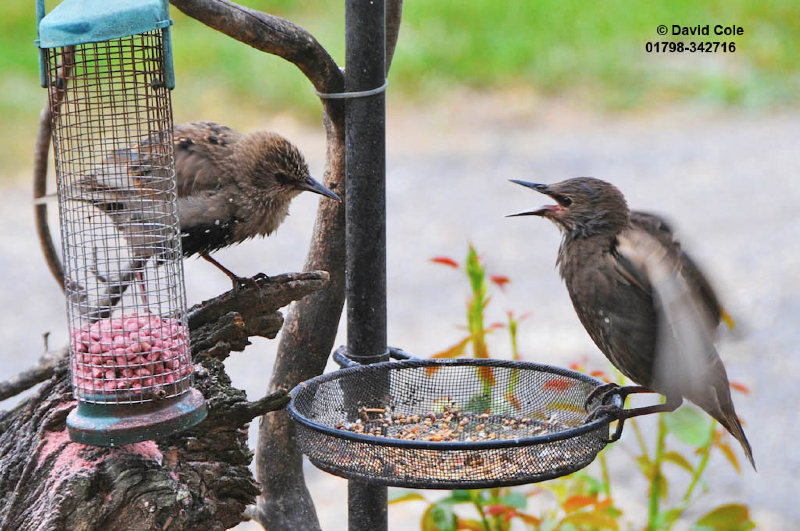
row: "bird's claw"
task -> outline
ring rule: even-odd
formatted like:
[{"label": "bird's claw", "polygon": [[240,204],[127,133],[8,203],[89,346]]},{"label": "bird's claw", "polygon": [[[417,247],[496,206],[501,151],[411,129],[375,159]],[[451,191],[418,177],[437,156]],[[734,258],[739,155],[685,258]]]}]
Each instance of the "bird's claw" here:
[{"label": "bird's claw", "polygon": [[604,404],[608,396],[612,394],[622,387],[612,381],[598,386],[593,389],[584,401],[584,409],[588,412],[589,404],[599,397],[600,404]]},{"label": "bird's claw", "polygon": [[599,419],[600,417],[605,416],[611,417],[611,420],[617,420],[622,416],[624,409],[615,404],[605,404],[599,406],[590,412],[584,420],[584,423],[589,423]]},{"label": "bird's claw", "polygon": [[[594,409],[584,420],[584,424],[587,424],[597,420],[604,416],[610,417],[610,421],[617,420],[617,426],[614,434],[604,442],[609,443],[615,442],[620,439],[626,417],[623,408],[615,404],[603,404]],[[603,396],[605,399],[605,396],[614,390],[607,390]]]},{"label": "bird's claw", "polygon": [[[250,287],[256,290],[260,294],[262,293],[262,289],[258,282],[262,277],[258,275],[252,277],[237,277],[232,278],[233,284],[233,289],[236,293],[243,288]],[[267,275],[259,274],[265,277]]]}]

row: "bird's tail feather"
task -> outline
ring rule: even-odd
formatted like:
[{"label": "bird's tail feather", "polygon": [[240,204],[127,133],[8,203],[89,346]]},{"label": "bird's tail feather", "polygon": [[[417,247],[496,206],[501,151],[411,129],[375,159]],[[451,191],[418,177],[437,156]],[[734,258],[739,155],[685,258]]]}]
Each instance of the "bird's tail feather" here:
[{"label": "bird's tail feather", "polygon": [[732,407],[727,412],[717,409],[704,409],[724,427],[734,437],[738,440],[746,456],[753,467],[756,471],[756,466],[753,458],[752,449],[741,424]]}]

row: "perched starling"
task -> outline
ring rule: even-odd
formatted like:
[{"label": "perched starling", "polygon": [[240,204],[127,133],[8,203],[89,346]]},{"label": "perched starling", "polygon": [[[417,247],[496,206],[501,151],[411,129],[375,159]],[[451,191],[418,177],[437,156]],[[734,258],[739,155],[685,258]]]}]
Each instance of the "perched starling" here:
[{"label": "perched starling", "polygon": [[[680,406],[684,397],[696,404],[724,426],[739,442],[754,468],[752,452],[735,410],[725,369],[713,343],[714,332],[722,319],[728,319],[706,277],[675,240],[670,226],[656,215],[640,212],[630,212],[622,193],[611,184],[594,178],[580,177],[550,185],[511,181],[551,197],[557,203],[511,216],[535,215],[551,219],[564,235],[556,261],[579,319],[597,346],[622,373],[639,386],[619,387],[612,384],[598,388],[595,394],[618,393],[623,399],[634,392],[657,392],[667,397],[664,404],[615,412],[620,420],[643,414],[673,410]],[[614,406],[600,406],[602,412],[612,411]]]},{"label": "perched starling", "polygon": [[[174,126],[174,148],[182,251],[185,257],[197,254],[216,266],[232,279],[235,288],[245,281],[210,257],[209,253],[257,236],[266,236],[275,231],[286,218],[291,200],[303,191],[310,191],[340,201],[339,197],[310,176],[304,157],[293,144],[278,134],[262,131],[245,135],[225,126],[205,121]],[[115,151],[93,175],[79,183],[81,200],[89,202],[110,216],[116,226],[124,233],[136,256],[146,259],[163,251],[164,236],[153,232],[147,221],[163,214],[155,202],[145,201],[148,193],[159,192],[158,185],[169,181],[156,178],[163,156],[162,137],[152,136],[133,147]]]}]

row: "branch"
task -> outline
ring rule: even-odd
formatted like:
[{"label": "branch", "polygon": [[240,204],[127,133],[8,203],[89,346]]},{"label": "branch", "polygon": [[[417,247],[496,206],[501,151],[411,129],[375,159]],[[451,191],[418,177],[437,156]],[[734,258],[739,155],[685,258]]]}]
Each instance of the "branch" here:
[{"label": "branch", "polygon": [[386,10],[386,71],[388,75],[395,51],[398,39],[402,15],[403,0],[387,0],[385,8]]},{"label": "branch", "polygon": [[[0,414],[0,493],[0,529],[80,529],[91,531],[114,529],[155,529],[176,531],[226,529],[242,521],[245,508],[253,505],[260,491],[248,466],[253,456],[247,445],[247,424],[255,417],[283,407],[289,400],[284,388],[251,403],[243,391],[233,388],[221,362],[209,351],[230,352],[241,331],[259,327],[248,320],[277,313],[278,308],[323,286],[327,275],[321,272],[279,275],[271,281],[259,280],[260,288],[244,288],[191,308],[191,322],[200,327],[191,329],[192,339],[209,344],[212,330],[217,340],[209,350],[195,352],[194,361],[202,360],[202,365],[195,365],[195,385],[204,395],[208,409],[208,419],[191,429],[162,439],[109,448],[87,446],[70,442],[64,421],[75,405],[70,386],[68,358],[59,356],[51,378],[30,398],[11,411]],[[221,312],[236,316],[222,324],[214,319]]]},{"label": "branch", "polygon": [[63,348],[57,351],[47,351],[41,356],[36,365],[3,382],[0,382],[0,401],[13,397],[38,384],[51,378],[54,374],[57,363],[68,355],[68,348]]},{"label": "branch", "polygon": [[226,0],[171,0],[171,4],[187,15],[218,31],[259,50],[281,57],[297,66],[310,81],[319,92],[339,91],[344,80],[334,60],[312,35],[302,28],[284,19],[248,8]]},{"label": "branch", "polygon": [[[34,146],[33,181],[34,200],[44,197],[46,193],[48,160],[52,127],[50,103],[51,98],[54,111],[59,111],[66,92],[50,85],[48,98],[40,115],[37,135]],[[61,289],[65,291],[63,266],[57,254],[53,241],[47,217],[47,203],[35,204],[35,224],[42,251],[49,269]],[[74,47],[65,47],[56,75],[56,86],[67,87],[74,64]]]}]

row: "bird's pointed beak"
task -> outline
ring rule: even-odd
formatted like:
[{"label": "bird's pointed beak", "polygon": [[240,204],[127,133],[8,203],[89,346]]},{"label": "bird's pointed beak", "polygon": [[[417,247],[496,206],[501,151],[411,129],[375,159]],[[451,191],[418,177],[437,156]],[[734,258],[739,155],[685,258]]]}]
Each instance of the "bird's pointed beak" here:
[{"label": "bird's pointed beak", "polygon": [[529,182],[520,180],[510,179],[509,181],[535,190],[538,192],[545,194],[548,194],[549,188],[547,185],[543,184]]},{"label": "bird's pointed beak", "polygon": [[528,211],[524,211],[512,214],[507,215],[504,217],[532,216],[542,216],[546,214],[551,209],[544,207],[539,209]]},{"label": "bird's pointed beak", "polygon": [[[545,206],[534,210],[524,211],[508,215],[504,217],[532,216],[544,216],[554,210],[554,208],[550,206]],[[548,186],[543,184],[529,182],[520,180],[510,179],[511,182],[530,188],[540,193],[547,195],[549,190]]]},{"label": "bird's pointed beak", "polygon": [[342,202],[339,196],[327,188],[322,184],[320,182],[309,176],[306,180],[298,184],[299,189],[316,193],[335,200],[339,202]]}]

